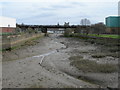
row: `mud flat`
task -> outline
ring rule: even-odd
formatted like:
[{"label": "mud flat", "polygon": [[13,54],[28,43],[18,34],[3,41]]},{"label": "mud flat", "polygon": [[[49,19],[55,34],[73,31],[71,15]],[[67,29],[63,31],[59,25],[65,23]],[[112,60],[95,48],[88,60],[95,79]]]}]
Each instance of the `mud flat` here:
[{"label": "mud flat", "polygon": [[[10,52],[4,52],[3,56],[2,71],[2,76],[3,74],[2,80],[2,84],[3,88],[97,88],[108,87],[112,87],[116,88],[118,84],[118,74],[115,66],[113,70],[108,70],[108,68],[107,67],[107,72],[94,70],[90,69],[91,70],[87,70],[85,66],[81,68],[82,67],[77,64],[87,65],[81,60],[91,61],[88,66],[90,67],[90,64],[92,68],[92,66],[91,62],[96,62],[93,64],[104,64],[109,62],[107,61],[111,61],[110,66],[111,68],[111,63],[117,65],[118,58],[112,57],[93,58],[92,55],[100,50],[99,46],[97,45],[92,44],[76,38],[67,38],[61,37],[58,35],[53,34],[48,37],[42,38],[34,42],[35,43],[34,45],[30,45],[24,46],[21,48],[19,48]],[[77,62],[78,64],[75,63]]]},{"label": "mud flat", "polygon": [[[77,38],[66,38],[70,40],[66,40],[65,44],[69,47],[67,48],[71,50],[68,52],[70,56],[69,59],[71,61],[70,65],[74,66],[79,70],[79,74],[75,75],[73,76],[75,76],[79,79],[87,82],[92,83],[99,85],[103,87],[107,87],[116,88],[118,87],[118,61],[119,57],[117,53],[119,53],[119,51],[115,45],[119,45],[118,44],[117,40],[116,43],[112,43],[110,44],[110,42],[104,42],[101,44],[103,45],[96,43],[100,41],[98,41],[93,43],[92,44],[90,40],[85,40]],[[109,46],[109,45],[114,44],[113,47]],[[115,52],[110,52],[110,50],[111,49]],[[109,44],[106,44],[107,43]]]}]

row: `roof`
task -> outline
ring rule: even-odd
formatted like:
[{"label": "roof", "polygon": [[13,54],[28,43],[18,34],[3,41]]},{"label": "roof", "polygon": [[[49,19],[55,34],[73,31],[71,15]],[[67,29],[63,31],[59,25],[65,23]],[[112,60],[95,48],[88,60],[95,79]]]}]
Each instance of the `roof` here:
[{"label": "roof", "polygon": [[0,27],[14,27],[15,29],[16,25],[16,20],[17,19],[8,17],[0,16]]},{"label": "roof", "polygon": [[120,16],[107,16],[109,17],[105,17],[108,18],[120,18]]},{"label": "roof", "polygon": [[119,24],[120,18],[120,16],[110,16],[106,18],[106,26],[109,27],[120,27],[120,22]]}]

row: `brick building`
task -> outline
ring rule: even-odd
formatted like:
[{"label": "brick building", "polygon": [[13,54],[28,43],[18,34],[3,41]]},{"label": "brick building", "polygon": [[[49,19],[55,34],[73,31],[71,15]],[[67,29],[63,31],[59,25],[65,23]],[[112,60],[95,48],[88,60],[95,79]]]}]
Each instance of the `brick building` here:
[{"label": "brick building", "polygon": [[16,19],[7,17],[0,16],[0,33],[13,33],[15,31],[16,25]]}]

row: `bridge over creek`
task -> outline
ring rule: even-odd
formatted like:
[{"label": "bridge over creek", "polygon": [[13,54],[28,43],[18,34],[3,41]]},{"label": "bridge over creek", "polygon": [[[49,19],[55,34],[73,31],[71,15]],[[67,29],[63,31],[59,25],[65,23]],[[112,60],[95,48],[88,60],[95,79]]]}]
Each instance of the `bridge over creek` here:
[{"label": "bridge over creek", "polygon": [[91,26],[78,25],[16,25],[23,30],[30,28],[34,29],[32,30],[38,29],[42,31],[43,33],[47,33],[47,31],[61,31],[62,32],[66,30],[64,29],[71,28],[77,28],[78,27],[82,29],[84,28],[85,29]]}]

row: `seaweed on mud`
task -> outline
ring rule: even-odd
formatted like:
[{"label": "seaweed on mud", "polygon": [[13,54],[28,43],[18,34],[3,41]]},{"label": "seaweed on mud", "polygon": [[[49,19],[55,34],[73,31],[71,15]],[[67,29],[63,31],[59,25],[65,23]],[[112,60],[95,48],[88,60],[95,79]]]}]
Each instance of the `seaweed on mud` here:
[{"label": "seaweed on mud", "polygon": [[80,70],[84,71],[85,72],[94,72],[97,73],[95,72],[108,73],[117,72],[118,70],[118,65],[114,64],[106,64],[108,63],[104,64],[99,64],[95,61],[86,60],[84,59],[80,56],[73,56],[68,59],[71,60],[71,63],[69,63],[73,66],[74,66]]},{"label": "seaweed on mud", "polygon": [[94,84],[101,84],[105,82],[98,80],[94,80],[96,79],[85,76],[78,76],[77,78],[86,82],[88,82]]}]

